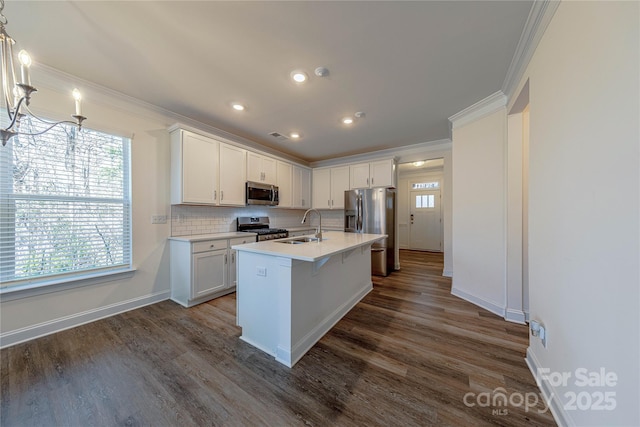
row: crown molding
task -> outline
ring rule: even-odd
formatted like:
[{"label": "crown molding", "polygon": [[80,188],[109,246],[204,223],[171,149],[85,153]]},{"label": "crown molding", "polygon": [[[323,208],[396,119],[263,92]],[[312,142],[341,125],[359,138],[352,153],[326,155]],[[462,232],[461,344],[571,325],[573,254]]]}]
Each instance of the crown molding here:
[{"label": "crown molding", "polygon": [[446,151],[451,149],[452,144],[450,139],[437,140],[381,150],[365,153],[311,162],[310,167],[314,168],[321,167],[325,167],[349,163],[353,163],[373,161],[383,159],[393,158],[398,162],[413,161],[406,158],[419,160],[423,160],[423,155],[430,152],[437,151]]},{"label": "crown molding", "polygon": [[516,49],[501,89],[504,94],[510,99],[514,94],[515,89],[522,78],[539,42],[555,13],[561,1],[553,0],[535,0],[532,6]]},{"label": "crown molding", "polygon": [[35,64],[37,73],[37,85],[58,93],[70,93],[75,86],[83,93],[83,102],[89,102],[102,105],[126,114],[132,114],[166,123],[167,129],[172,124],[178,123],[193,130],[210,134],[236,145],[240,145],[265,154],[276,156],[307,166],[309,162],[292,155],[277,150],[218,128],[198,121],[166,109],[94,83],[77,77],[44,64]]},{"label": "crown molding", "polygon": [[492,113],[502,108],[506,107],[507,102],[507,98],[502,91],[498,91],[455,114],[449,118],[453,130]]}]

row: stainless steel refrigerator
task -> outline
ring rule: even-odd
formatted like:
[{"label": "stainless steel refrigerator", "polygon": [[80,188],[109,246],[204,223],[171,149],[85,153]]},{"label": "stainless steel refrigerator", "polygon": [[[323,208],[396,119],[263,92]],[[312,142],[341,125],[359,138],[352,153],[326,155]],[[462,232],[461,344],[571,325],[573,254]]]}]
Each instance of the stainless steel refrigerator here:
[{"label": "stainless steel refrigerator", "polygon": [[345,190],[345,221],[344,232],[380,234],[388,234],[387,238],[373,245],[371,250],[372,266],[372,274],[386,276],[395,269],[395,224],[396,194],[394,189],[381,188],[377,189]]}]

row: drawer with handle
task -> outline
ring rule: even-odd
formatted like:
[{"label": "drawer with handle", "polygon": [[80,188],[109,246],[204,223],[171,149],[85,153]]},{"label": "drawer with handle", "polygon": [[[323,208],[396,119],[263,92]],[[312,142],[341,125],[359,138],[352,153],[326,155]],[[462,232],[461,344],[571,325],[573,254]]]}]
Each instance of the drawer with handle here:
[{"label": "drawer with handle", "polygon": [[195,242],[192,245],[192,253],[196,253],[215,250],[226,249],[227,247],[227,240],[226,239],[222,240],[214,240]]}]

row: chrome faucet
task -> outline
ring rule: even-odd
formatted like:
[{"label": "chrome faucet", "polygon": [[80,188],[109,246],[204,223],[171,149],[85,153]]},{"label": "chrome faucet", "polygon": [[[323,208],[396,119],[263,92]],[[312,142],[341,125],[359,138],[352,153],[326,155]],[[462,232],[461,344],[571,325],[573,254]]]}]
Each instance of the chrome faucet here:
[{"label": "chrome faucet", "polygon": [[318,240],[318,241],[322,241],[321,217],[321,216],[320,212],[316,209],[314,208],[310,208],[305,212],[302,220],[301,223],[305,223],[307,216],[307,214],[312,211],[316,212],[319,218],[319,225],[316,231],[315,236]]}]

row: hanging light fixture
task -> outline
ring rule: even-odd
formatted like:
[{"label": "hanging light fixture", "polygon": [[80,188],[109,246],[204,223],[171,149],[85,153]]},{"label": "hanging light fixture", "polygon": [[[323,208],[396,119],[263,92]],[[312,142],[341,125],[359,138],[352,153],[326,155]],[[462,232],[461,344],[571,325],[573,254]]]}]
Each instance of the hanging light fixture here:
[{"label": "hanging light fixture", "polygon": [[[38,91],[31,83],[30,71],[31,57],[24,49],[17,54],[20,65],[19,81],[16,77],[13,59],[13,47],[15,40],[11,38],[5,30],[8,21],[3,12],[5,0],[0,0],[0,42],[2,43],[1,54],[3,103],[9,118],[9,125],[0,129],[1,138],[3,147],[13,136],[22,135],[34,136],[43,134],[58,125],[64,123],[77,125],[80,130],[86,117],[81,114],[81,93],[76,89],[72,90],[75,101],[75,112],[72,116],[76,121],[68,121],[51,122],[41,119],[31,112],[29,108],[32,93]],[[26,116],[32,118],[49,125],[44,131],[33,133],[24,132],[20,131],[20,122]]]}]

